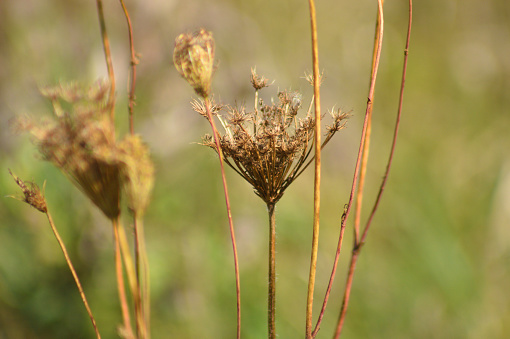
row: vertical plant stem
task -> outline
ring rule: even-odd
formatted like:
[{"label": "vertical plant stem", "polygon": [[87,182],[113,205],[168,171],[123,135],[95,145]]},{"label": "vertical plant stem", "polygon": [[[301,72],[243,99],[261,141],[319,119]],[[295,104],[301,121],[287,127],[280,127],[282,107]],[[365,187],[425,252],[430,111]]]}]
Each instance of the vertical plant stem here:
[{"label": "vertical plant stem", "polygon": [[117,282],[120,303],[121,307],[123,323],[122,328],[122,333],[125,338],[134,338],[130,317],[129,307],[126,294],[124,281],[121,249],[119,231],[119,220],[120,219],[116,218],[112,220],[112,224],[114,232],[115,254],[115,259]]},{"label": "vertical plant stem", "polygon": [[104,17],[102,0],[96,0],[99,20],[102,39],[106,62],[108,75],[110,83],[110,89],[109,98],[110,102],[111,116],[112,126],[114,123],[115,90],[115,79],[112,61],[108,36],[106,30],[105,18]]},{"label": "vertical plant stem", "polygon": [[404,92],[408,58],[410,38],[411,33],[412,21],[412,0],[409,0],[409,9],[408,28],[406,41],[406,45],[404,51],[404,58],[402,76],[397,116],[394,129],[394,133],[389,157],[387,164],[386,170],[375,202],[373,208],[369,217],[362,236],[360,240],[361,245],[365,242],[366,236],[382,196],[388,177],[391,167],[396,146],[402,110]]},{"label": "vertical plant stem", "polygon": [[134,134],[134,117],[135,95],[136,73],[136,66],[138,63],[134,47],[134,41],[133,37],[132,26],[129,14],[127,9],[123,0],[119,0],[123,9],[126,18],[128,29],[129,39],[131,59],[130,61],[131,67],[130,75],[129,96],[128,113],[129,111],[129,128],[130,134]]},{"label": "vertical plant stem", "polygon": [[118,230],[119,242],[122,256],[130,289],[134,304],[135,317],[136,323],[136,327],[138,336],[145,332],[144,327],[145,329],[144,318],[142,312],[141,289],[136,276],[136,268],[132,258],[128,241],[123,225],[118,221]]},{"label": "vertical plant stem", "polygon": [[275,314],[276,292],[275,282],[276,278],[275,253],[276,232],[275,219],[275,204],[269,202],[267,205],[269,220],[269,252],[268,275],[268,338],[272,339],[276,338],[275,318]]},{"label": "vertical plant stem", "polygon": [[[367,128],[363,150],[362,162],[361,163],[358,188],[355,205],[354,218],[354,239],[355,245],[359,243],[360,224],[365,180],[366,172],[368,161],[370,145],[372,116],[373,105],[367,106]],[[376,73],[379,61],[378,56],[378,47],[381,41],[382,36],[382,31],[380,30],[381,24],[381,16],[377,15],[374,43],[371,72],[371,79],[373,79]],[[384,0],[381,0],[381,6],[384,6]]]},{"label": "vertical plant stem", "polygon": [[97,338],[100,339],[101,337],[96,324],[95,318],[94,318],[83,289],[77,274],[71,261],[64,243],[59,234],[54,223],[50,213],[46,210],[46,215],[49,223],[59,245],[62,251],[69,268],[72,274],[80,294],[82,300],[91,321]]},{"label": "vertical plant stem", "polygon": [[141,325],[140,338],[150,338],[150,291],[149,268],[145,243],[143,220],[135,211],[133,217],[134,221],[135,243],[135,261],[138,292],[140,296],[141,309],[140,316]]},{"label": "vertical plant stem", "polygon": [[318,247],[319,235],[320,190],[321,168],[321,133],[320,124],[321,120],[320,111],[320,90],[319,67],[318,51],[317,28],[315,4],[314,0],[309,0],[311,28],[312,53],[313,69],[315,117],[315,133],[314,137],[315,147],[315,166],[314,189],[314,209],[313,228],[311,258],[307,296],[306,323],[306,338],[312,338],[312,323],[313,301]]},{"label": "vertical plant stem", "polygon": [[207,96],[204,100],[207,116],[211,126],[216,147],[220,163],[221,172],[224,191],[229,226],[233,250],[234,262],[236,285],[237,309],[237,339],[239,339],[241,335],[241,306],[240,283],[237,249],[231,211],[230,201],[228,191],[225,173],[223,154],[219,138],[219,134],[216,128],[210,107],[211,105],[209,98]]}]

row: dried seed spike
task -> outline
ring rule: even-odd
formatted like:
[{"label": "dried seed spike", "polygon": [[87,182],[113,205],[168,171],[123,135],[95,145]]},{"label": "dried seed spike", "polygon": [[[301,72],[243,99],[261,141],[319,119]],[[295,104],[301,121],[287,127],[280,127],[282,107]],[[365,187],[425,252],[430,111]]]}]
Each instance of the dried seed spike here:
[{"label": "dried seed spike", "polygon": [[11,196],[10,197],[17,199],[26,203],[30,205],[38,210],[43,213],[47,213],[47,208],[46,201],[43,194],[35,183],[31,182],[27,182],[27,184],[22,180],[18,177],[12,173],[10,169],[8,169],[9,172],[14,179],[17,184],[21,189],[23,193],[24,197],[22,198]]}]

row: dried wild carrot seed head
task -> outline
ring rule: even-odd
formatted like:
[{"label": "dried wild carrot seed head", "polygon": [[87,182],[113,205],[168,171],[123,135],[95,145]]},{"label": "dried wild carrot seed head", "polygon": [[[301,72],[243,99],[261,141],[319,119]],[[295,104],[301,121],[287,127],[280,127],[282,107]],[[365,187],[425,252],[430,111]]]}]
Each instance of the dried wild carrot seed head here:
[{"label": "dried wild carrot seed head", "polygon": [[208,97],[210,93],[211,81],[214,69],[214,59],[215,45],[212,33],[200,28],[200,30],[192,34],[181,34],[176,38],[173,58],[174,64],[177,70],[194,89],[197,94],[204,98]]},{"label": "dried wild carrot seed head", "polygon": [[28,118],[18,118],[16,127],[20,131],[27,131],[31,133],[35,143],[43,159],[51,162],[69,177],[74,184],[110,219],[116,218],[120,213],[120,186],[119,177],[120,165],[116,157],[116,147],[113,124],[110,117],[110,111],[111,107],[108,94],[111,86],[106,82],[99,82],[88,88],[83,88],[75,84],[62,85],[46,89],[41,92],[52,101],[54,116],[49,121],[38,123]]},{"label": "dried wild carrot seed head", "polygon": [[[235,107],[217,105],[213,102],[209,103],[211,111],[215,111],[215,115],[221,123],[225,132],[220,137],[220,146],[226,163],[253,186],[256,194],[268,204],[275,204],[283,195],[286,189],[306,168],[313,159],[313,141],[314,129],[316,121],[309,112],[302,118],[297,118],[302,102],[302,95],[296,92],[282,91],[278,93],[278,102],[272,102],[269,106],[261,100],[256,103],[253,111],[249,111],[245,106]],[[323,147],[336,132],[344,127],[344,119],[348,116],[337,110],[333,115],[334,123],[328,127]],[[256,93],[260,88],[267,86],[267,79],[258,76],[253,69],[251,80]],[[192,104],[193,108],[202,115],[206,116],[206,102],[195,100]],[[212,137],[206,134],[201,143],[218,151]],[[226,110],[226,114],[220,114],[221,110]]]}]

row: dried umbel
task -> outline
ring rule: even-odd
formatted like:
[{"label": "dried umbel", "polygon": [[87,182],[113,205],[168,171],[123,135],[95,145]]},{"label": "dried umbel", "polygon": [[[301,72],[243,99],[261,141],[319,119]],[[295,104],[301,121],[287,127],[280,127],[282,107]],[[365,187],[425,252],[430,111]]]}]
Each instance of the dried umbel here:
[{"label": "dried umbel", "polygon": [[202,29],[192,34],[181,34],[176,38],[173,58],[174,64],[179,73],[183,76],[194,89],[197,94],[204,98],[208,97],[210,93],[211,81],[214,69],[214,54],[215,46],[213,37],[211,32]]},{"label": "dried umbel", "polygon": [[[220,137],[220,144],[226,163],[254,187],[255,193],[267,203],[274,205],[283,195],[285,190],[304,170],[313,159],[309,157],[312,152],[315,121],[309,111],[303,119],[297,117],[301,104],[301,94],[295,92],[283,91],[278,93],[278,101],[267,106],[261,99],[256,105],[253,111],[249,111],[244,107],[226,107],[227,115],[223,116],[219,114],[223,107],[211,103],[211,111],[215,113],[225,129],[225,134]],[[336,132],[344,127],[344,119],[348,116],[340,111],[332,114],[334,122],[327,129],[327,133],[322,147],[329,141]],[[252,71],[252,83],[256,91],[260,88],[267,86],[267,81],[262,80]],[[205,116],[205,102],[194,101],[193,108],[201,114]],[[203,139],[203,144],[218,151],[210,135],[206,135]]]},{"label": "dried umbel", "polygon": [[37,123],[28,118],[17,119],[16,128],[22,131],[28,131],[33,135],[35,143],[44,160],[48,160],[64,172],[79,189],[110,219],[116,218],[119,214],[120,186],[119,178],[120,166],[116,156],[114,129],[110,116],[109,91],[109,84],[105,82],[99,82],[88,88],[83,88],[75,84],[63,85],[46,89],[41,92],[52,101],[55,116],[49,121]]}]

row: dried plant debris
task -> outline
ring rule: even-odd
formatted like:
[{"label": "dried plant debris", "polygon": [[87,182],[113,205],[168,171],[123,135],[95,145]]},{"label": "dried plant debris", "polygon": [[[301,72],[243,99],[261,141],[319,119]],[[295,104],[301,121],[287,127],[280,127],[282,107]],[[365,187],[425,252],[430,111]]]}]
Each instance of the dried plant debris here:
[{"label": "dried plant debris", "polygon": [[[226,163],[254,187],[255,193],[268,204],[275,204],[282,196],[286,188],[297,178],[313,159],[313,141],[314,129],[316,121],[309,112],[302,118],[297,117],[302,104],[302,95],[296,92],[282,91],[278,93],[278,101],[266,105],[263,100],[259,100],[252,112],[243,106],[239,107],[224,106],[211,102],[211,110],[220,121],[224,128],[225,132],[220,138],[220,144]],[[339,110],[332,114],[334,122],[328,128],[322,148],[334,134],[345,126],[344,119],[348,116]],[[252,70],[251,82],[256,91],[267,86],[267,79],[260,77]],[[205,102],[195,100],[191,106],[201,115],[205,116]],[[211,135],[206,135],[201,143],[218,151]],[[227,114],[219,114],[222,110]]]},{"label": "dried plant debris", "polygon": [[25,182],[21,179],[12,173],[9,168],[9,172],[23,192],[23,197],[9,196],[16,199],[17,199],[26,203],[30,205],[38,210],[43,213],[47,213],[47,208],[46,201],[43,194],[39,188],[38,185],[32,182]]}]

